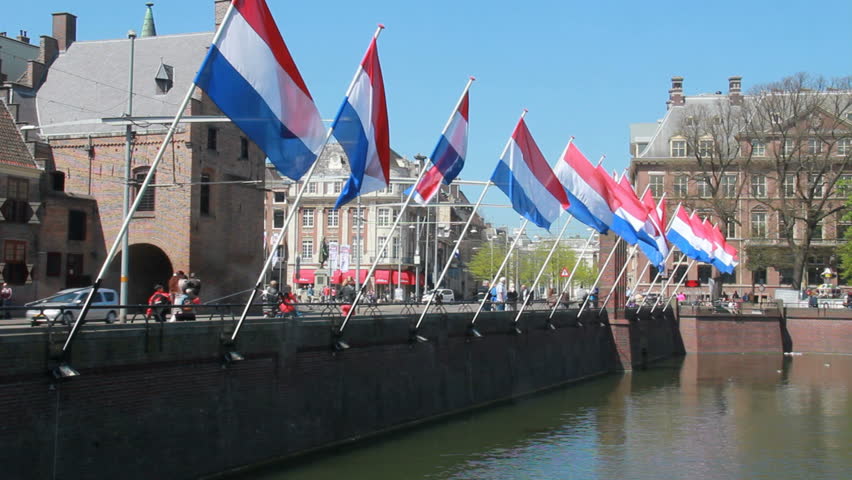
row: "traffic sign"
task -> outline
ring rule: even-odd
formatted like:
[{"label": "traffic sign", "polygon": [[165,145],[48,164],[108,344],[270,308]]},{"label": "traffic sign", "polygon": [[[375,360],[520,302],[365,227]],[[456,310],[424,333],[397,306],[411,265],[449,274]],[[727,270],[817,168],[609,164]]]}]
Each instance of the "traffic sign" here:
[{"label": "traffic sign", "polygon": [[569,277],[569,273],[566,267],[563,267],[562,272],[561,270],[560,277],[564,278]]}]

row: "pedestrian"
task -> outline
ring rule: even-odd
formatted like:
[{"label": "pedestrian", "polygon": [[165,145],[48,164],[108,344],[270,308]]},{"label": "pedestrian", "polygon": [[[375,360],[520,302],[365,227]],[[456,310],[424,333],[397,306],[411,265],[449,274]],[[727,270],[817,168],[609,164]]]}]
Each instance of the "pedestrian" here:
[{"label": "pedestrian", "polygon": [[[480,302],[487,299],[490,300],[490,292],[489,283],[486,279],[477,289],[476,294],[476,300]],[[489,302],[486,302],[483,307],[483,310],[487,311],[491,311],[491,306]]]},{"label": "pedestrian", "polygon": [[501,311],[505,310],[506,294],[507,293],[505,283],[506,279],[505,277],[501,277],[498,282],[495,286],[494,291],[494,302],[497,306],[497,310]]},{"label": "pedestrian", "polygon": [[194,305],[198,305],[201,303],[200,298],[196,295],[195,290],[191,288],[186,288],[183,294],[179,294],[175,302],[175,306],[173,309],[173,316],[171,321],[192,321],[196,320],[196,315]]},{"label": "pedestrian", "polygon": [[148,302],[149,307],[146,311],[146,316],[149,318],[153,317],[157,322],[165,322],[168,311],[168,305],[172,302],[170,297],[161,284],[155,285],[153,294],[149,297]]},{"label": "pedestrian", "polygon": [[329,302],[329,298],[331,294],[331,288],[327,285],[322,289],[322,294],[324,304],[325,303]]},{"label": "pedestrian", "polygon": [[271,318],[276,316],[278,311],[278,306],[280,302],[281,293],[278,287],[278,283],[276,280],[272,280],[264,290],[262,294],[261,300],[264,305],[264,313],[266,317]]},{"label": "pedestrian", "polygon": [[299,312],[296,309],[296,305],[298,301],[295,295],[291,291],[290,285],[284,285],[280,298],[279,311],[286,316],[290,315],[301,316]]},{"label": "pedestrian", "polygon": [[519,297],[514,284],[510,283],[506,296],[506,303],[509,310],[516,310]]},{"label": "pedestrian", "polygon": [[182,270],[177,270],[169,280],[168,283],[168,291],[170,298],[170,302],[174,304],[176,297],[186,288],[185,286],[181,287],[181,281],[186,279],[186,276]]},{"label": "pedestrian", "polygon": [[356,292],[353,278],[349,276],[338,294],[338,298],[343,304],[341,308],[343,315],[347,315],[353,304],[356,296]]},{"label": "pedestrian", "polygon": [[[686,301],[686,297],[685,293],[681,292],[679,292],[676,297],[679,303],[682,302]],[[736,291],[735,294],[736,296]]]},{"label": "pedestrian", "polygon": [[3,311],[3,316],[7,319],[11,319],[11,312],[10,308],[12,304],[11,301],[13,293],[12,289],[7,282],[3,282],[2,287],[0,290],[0,307]]},{"label": "pedestrian", "polygon": [[308,302],[312,304],[313,300],[315,293],[314,285],[313,284],[309,284],[307,294],[308,292]]},{"label": "pedestrian", "polygon": [[593,309],[594,308],[598,308],[599,292],[599,288],[595,287],[589,295],[589,300],[592,304]]},{"label": "pedestrian", "polygon": [[852,290],[848,290],[846,295],[845,306],[848,308],[852,308]]}]

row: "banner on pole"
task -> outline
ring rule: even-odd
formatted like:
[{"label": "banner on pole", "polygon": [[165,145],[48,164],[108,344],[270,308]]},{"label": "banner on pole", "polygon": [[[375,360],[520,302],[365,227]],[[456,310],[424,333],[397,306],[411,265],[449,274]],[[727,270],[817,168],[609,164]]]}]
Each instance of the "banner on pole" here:
[{"label": "banner on pole", "polygon": [[336,242],[329,242],[329,270],[332,272],[338,269],[339,263],[338,264],[339,256],[339,244]]},{"label": "banner on pole", "polygon": [[339,250],[340,264],[340,268],[341,272],[349,272],[350,268],[350,245],[340,245]]}]

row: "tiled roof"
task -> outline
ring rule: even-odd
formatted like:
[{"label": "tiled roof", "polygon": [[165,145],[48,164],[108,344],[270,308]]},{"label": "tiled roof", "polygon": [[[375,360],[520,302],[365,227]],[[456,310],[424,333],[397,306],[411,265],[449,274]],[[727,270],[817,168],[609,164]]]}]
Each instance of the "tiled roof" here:
[{"label": "tiled roof", "polygon": [[7,107],[5,101],[0,100],[0,164],[35,168],[39,168],[26,145],[22,136],[16,125],[11,113]]}]

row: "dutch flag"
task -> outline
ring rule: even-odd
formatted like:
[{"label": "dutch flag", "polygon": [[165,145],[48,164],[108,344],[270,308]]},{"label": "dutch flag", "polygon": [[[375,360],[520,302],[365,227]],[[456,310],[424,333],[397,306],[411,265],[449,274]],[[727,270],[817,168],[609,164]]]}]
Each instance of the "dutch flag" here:
[{"label": "dutch flag", "polygon": [[601,179],[598,172],[572,141],[566,148],[561,158],[554,169],[554,173],[566,191],[570,206],[567,210],[578,220],[602,234],[606,234],[612,222],[613,214],[609,207],[606,199],[608,195],[605,180]]},{"label": "dutch flag", "polygon": [[558,218],[562,211],[570,206],[566,193],[536,144],[522,117],[514,130],[504,155],[500,158],[490,180],[511,200],[514,210],[538,226],[549,230],[551,224]]},{"label": "dutch flag", "polygon": [[386,188],[389,182],[390,152],[388,119],[384,87],[377,46],[378,30],[370,44],[348,94],[340,108],[332,126],[334,136],[343,148],[349,160],[351,173],[335,205],[335,209],[361,195]]},{"label": "dutch flag", "polygon": [[230,118],[251,140],[259,146],[282,174],[294,180],[301,178],[314,162],[325,141],[325,131],[317,108],[279,32],[264,0],[234,0],[223,21],[216,41],[212,44],[195,80],[196,85],[203,89],[224,114]]}]

